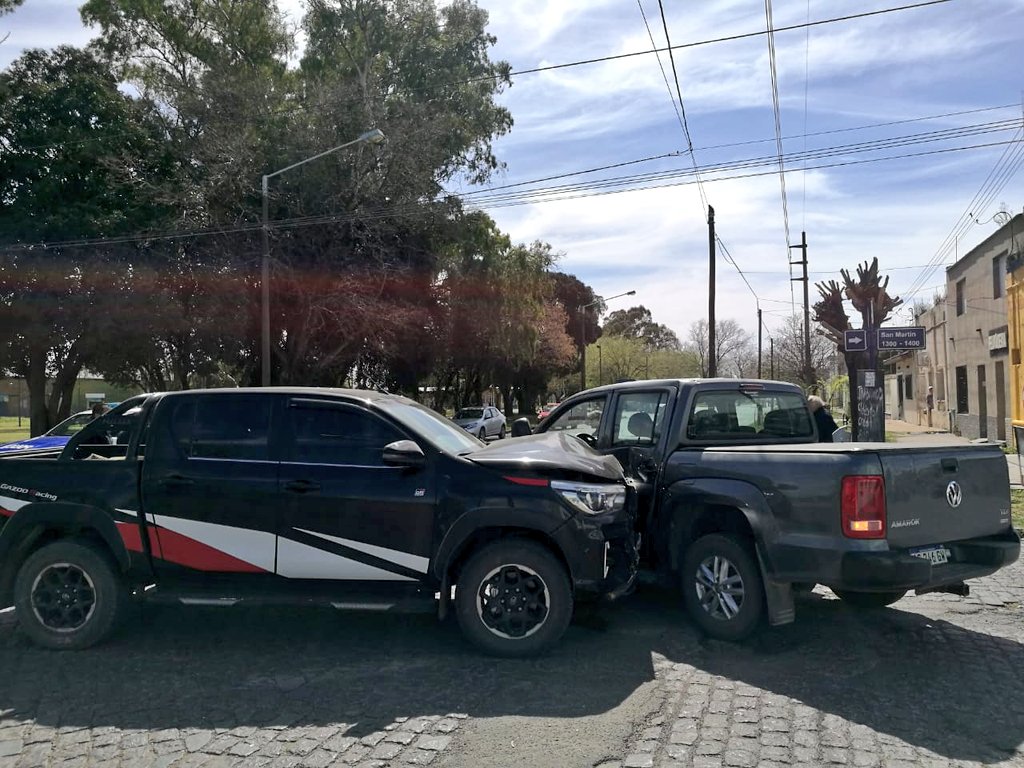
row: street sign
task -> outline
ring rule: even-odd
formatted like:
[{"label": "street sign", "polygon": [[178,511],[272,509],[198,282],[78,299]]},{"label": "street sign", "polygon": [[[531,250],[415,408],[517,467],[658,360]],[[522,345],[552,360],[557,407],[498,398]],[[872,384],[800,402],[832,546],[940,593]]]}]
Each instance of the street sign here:
[{"label": "street sign", "polygon": [[926,349],[925,327],[899,327],[897,328],[878,328],[878,349],[899,350],[922,350]]},{"label": "street sign", "polygon": [[845,351],[849,352],[866,351],[867,347],[867,336],[865,332],[861,330],[845,330],[844,335]]}]

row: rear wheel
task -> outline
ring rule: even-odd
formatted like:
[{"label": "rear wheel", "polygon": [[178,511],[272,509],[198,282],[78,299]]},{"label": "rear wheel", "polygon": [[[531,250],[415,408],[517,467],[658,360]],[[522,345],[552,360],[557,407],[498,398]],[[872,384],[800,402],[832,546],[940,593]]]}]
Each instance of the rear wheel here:
[{"label": "rear wheel", "polygon": [[735,641],[749,636],[756,628],[763,614],[765,599],[761,574],[750,542],[732,535],[715,533],[704,536],[693,543],[685,553],[682,574],[682,586],[685,605],[692,619],[709,635],[718,639]]},{"label": "rear wheel", "polygon": [[510,539],[496,541],[482,548],[469,559],[459,576],[455,598],[455,611],[461,628],[466,637],[484,651],[498,656],[519,657],[541,653],[553,645],[562,637],[572,618],[573,596],[565,566],[550,552],[536,542]]},{"label": "rear wheel", "polygon": [[506,427],[503,423],[500,427],[498,437],[500,439],[505,439],[506,435]]},{"label": "rear wheel", "polygon": [[906,590],[879,592],[862,592],[831,588],[838,597],[851,606],[860,609],[880,609],[896,602],[906,595]]},{"label": "rear wheel", "polygon": [[14,593],[17,618],[22,629],[36,644],[53,649],[84,649],[104,640],[114,629],[123,612],[127,594],[125,585],[107,555],[92,545],[74,540],[64,540],[49,544],[32,553],[19,569],[15,582]]}]

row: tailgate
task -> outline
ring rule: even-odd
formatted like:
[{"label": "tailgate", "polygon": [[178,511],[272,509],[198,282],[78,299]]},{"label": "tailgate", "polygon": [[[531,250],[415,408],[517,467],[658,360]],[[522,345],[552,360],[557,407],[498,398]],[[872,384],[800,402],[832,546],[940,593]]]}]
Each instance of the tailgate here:
[{"label": "tailgate", "polygon": [[998,446],[954,446],[941,448],[917,448],[879,452],[885,483],[889,543],[892,548],[914,547],[991,535],[1007,529],[1010,523],[1009,481],[1006,458]]}]

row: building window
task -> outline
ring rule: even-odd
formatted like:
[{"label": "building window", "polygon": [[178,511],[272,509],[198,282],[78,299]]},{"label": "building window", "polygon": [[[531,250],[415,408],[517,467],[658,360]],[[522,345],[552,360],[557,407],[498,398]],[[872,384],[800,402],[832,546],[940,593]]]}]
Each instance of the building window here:
[{"label": "building window", "polygon": [[904,374],[904,397],[907,399],[913,399],[912,374]]},{"label": "building window", "polygon": [[957,366],[955,370],[956,388],[957,413],[968,413],[968,375],[966,366]]},{"label": "building window", "polygon": [[965,279],[962,279],[956,282],[956,315],[959,316],[963,315],[965,311]]},{"label": "building window", "polygon": [[992,266],[993,292],[993,298],[998,299],[1004,297],[1005,271],[1005,254],[1001,254],[993,259]]}]

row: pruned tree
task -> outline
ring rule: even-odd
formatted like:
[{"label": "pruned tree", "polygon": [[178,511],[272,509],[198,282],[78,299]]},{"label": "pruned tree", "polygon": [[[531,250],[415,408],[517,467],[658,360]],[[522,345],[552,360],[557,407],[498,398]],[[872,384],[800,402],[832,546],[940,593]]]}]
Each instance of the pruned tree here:
[{"label": "pruned tree", "polygon": [[[821,299],[814,304],[814,320],[822,325],[828,337],[843,355],[849,377],[851,393],[851,413],[856,414],[858,402],[857,385],[857,370],[877,369],[877,356],[873,359],[865,352],[845,352],[844,332],[853,329],[843,303],[844,296],[853,304],[854,308],[861,316],[861,328],[865,333],[874,334],[889,317],[894,308],[902,304],[902,299],[890,296],[887,290],[889,279],[880,277],[877,257],[870,262],[865,262],[857,267],[857,277],[855,281],[847,269],[840,270],[844,285],[833,280],[815,284]],[[857,422],[854,418],[854,436],[857,436]]]}]

